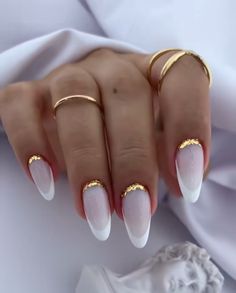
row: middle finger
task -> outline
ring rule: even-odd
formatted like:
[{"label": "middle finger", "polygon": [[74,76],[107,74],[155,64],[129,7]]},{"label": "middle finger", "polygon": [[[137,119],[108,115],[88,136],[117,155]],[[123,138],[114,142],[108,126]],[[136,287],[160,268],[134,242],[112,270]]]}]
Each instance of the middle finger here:
[{"label": "middle finger", "polygon": [[155,211],[157,203],[156,199],[158,174],[155,146],[154,117],[152,101],[152,92],[148,83],[141,73],[130,63],[124,61],[117,55],[109,51],[103,50],[93,53],[94,59],[89,59],[92,61],[97,60],[101,61],[96,65],[87,63],[86,66],[99,84],[104,106],[105,120],[107,131],[111,162],[111,170],[116,211],[120,217],[124,219],[128,234],[133,244],[137,247],[143,247],[147,242],[149,231],[151,218],[151,214]]}]

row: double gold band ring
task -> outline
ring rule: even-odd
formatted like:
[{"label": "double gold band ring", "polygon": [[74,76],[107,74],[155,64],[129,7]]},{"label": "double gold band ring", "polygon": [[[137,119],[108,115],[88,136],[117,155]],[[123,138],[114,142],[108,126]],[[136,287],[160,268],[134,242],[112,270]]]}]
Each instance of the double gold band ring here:
[{"label": "double gold band ring", "polygon": [[206,63],[199,55],[192,51],[188,50],[184,50],[172,48],[173,49],[168,49],[160,51],[154,54],[153,55],[150,60],[149,63],[147,74],[149,81],[151,81],[151,74],[152,68],[154,64],[160,57],[169,52],[174,51],[178,51],[169,58],[167,60],[163,66],[161,71],[160,76],[157,87],[157,91],[158,95],[160,93],[162,84],[165,77],[170,70],[176,62],[177,62],[184,56],[191,56],[193,57],[199,62],[203,69],[209,81],[209,88],[212,84],[212,75],[211,71],[209,67]]},{"label": "double gold band ring", "polygon": [[55,118],[56,116],[56,112],[59,107],[67,102],[70,102],[75,100],[82,99],[85,101],[93,102],[99,109],[103,114],[103,110],[101,105],[92,97],[85,95],[69,95],[71,96],[67,96],[63,98],[62,98],[56,102],[53,108],[53,113]]},{"label": "double gold band ring", "polygon": [[150,83],[151,81],[151,74],[152,68],[155,62],[161,57],[167,53],[174,51],[181,51],[180,49],[172,48],[167,48],[169,49],[165,49],[157,52],[153,54],[149,61],[149,65],[147,71],[147,76]]}]

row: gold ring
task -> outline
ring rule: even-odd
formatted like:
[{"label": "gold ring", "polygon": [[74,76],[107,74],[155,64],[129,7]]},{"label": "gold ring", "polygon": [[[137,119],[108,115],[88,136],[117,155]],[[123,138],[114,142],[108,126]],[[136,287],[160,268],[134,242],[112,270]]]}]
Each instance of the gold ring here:
[{"label": "gold ring", "polygon": [[211,87],[212,83],[212,75],[211,71],[209,67],[206,63],[199,55],[192,51],[184,50],[181,51],[176,53],[169,58],[165,63],[161,71],[157,89],[158,94],[160,93],[161,87],[164,79],[166,75],[175,63],[184,56],[186,55],[194,57],[201,65],[209,81],[209,87]]},{"label": "gold ring", "polygon": [[209,87],[211,87],[212,83],[212,74],[210,69],[206,62],[197,54],[195,52],[188,50],[184,50],[176,48],[169,48],[171,49],[166,49],[158,52],[152,55],[150,59],[149,64],[147,71],[147,76],[150,83],[151,83],[151,71],[154,64],[160,57],[169,52],[173,51],[177,51],[177,53],[173,54],[164,64],[160,74],[160,78],[158,82],[157,88],[157,92],[159,95],[161,88],[164,78],[174,64],[181,58],[186,55],[194,57],[201,65],[202,66],[205,73],[208,78],[209,82]]},{"label": "gold ring", "polygon": [[152,68],[154,64],[160,57],[169,52],[176,51],[181,51],[181,49],[175,48],[167,48],[169,49],[165,49],[157,52],[152,55],[149,61],[149,63],[147,71],[147,76],[150,83],[151,83],[151,74]]},{"label": "gold ring", "polygon": [[102,106],[92,97],[85,95],[69,95],[71,96],[67,96],[61,99],[56,102],[53,108],[54,117],[56,117],[56,112],[59,107],[64,103],[70,101],[72,101],[79,98],[79,99],[83,99],[83,100],[92,102],[96,104],[103,114]]}]

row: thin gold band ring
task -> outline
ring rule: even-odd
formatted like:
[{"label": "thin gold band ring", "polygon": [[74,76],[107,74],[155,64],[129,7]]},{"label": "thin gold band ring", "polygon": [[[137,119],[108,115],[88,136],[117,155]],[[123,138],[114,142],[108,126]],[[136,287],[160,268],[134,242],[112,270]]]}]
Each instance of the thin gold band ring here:
[{"label": "thin gold band ring", "polygon": [[97,101],[97,100],[92,97],[85,95],[69,95],[71,96],[67,96],[63,98],[62,98],[56,102],[53,108],[53,113],[55,118],[56,116],[56,112],[59,107],[63,104],[67,102],[72,101],[76,99],[82,99],[86,101],[92,102],[98,106],[99,110],[103,113],[103,111],[102,107]]}]

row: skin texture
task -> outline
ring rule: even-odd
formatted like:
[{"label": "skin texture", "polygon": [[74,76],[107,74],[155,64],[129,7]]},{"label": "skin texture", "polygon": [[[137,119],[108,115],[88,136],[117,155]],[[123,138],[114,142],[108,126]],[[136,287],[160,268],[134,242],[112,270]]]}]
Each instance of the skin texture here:
[{"label": "skin texture", "polygon": [[[61,171],[66,171],[75,197],[76,207],[81,217],[85,218],[82,199],[82,188],[85,183],[94,179],[99,179],[105,186],[108,193],[111,211],[115,210],[122,219],[121,194],[131,183],[137,182],[146,186],[150,194],[152,214],[156,211],[157,201],[156,195],[159,175],[163,176],[168,186],[178,196],[180,192],[176,178],[175,159],[177,146],[187,138],[198,138],[204,147],[205,171],[209,161],[210,137],[210,109],[208,80],[201,65],[191,56],[185,56],[176,63],[165,78],[160,95],[157,97],[155,90],[163,64],[174,52],[168,53],[161,57],[154,65],[152,71],[151,82],[147,78],[147,71],[150,55],[130,54],[122,54],[106,49],[100,49],[91,53],[82,60],[76,63],[63,65],[52,72],[42,80],[12,84],[0,90],[0,117],[13,149],[24,170],[29,174],[27,161],[34,154],[41,154],[50,165],[56,178]],[[63,97],[77,94],[88,95],[96,99],[103,106],[104,118],[96,105],[79,100],[63,104],[57,111],[55,120],[52,113],[53,105]]]}]

